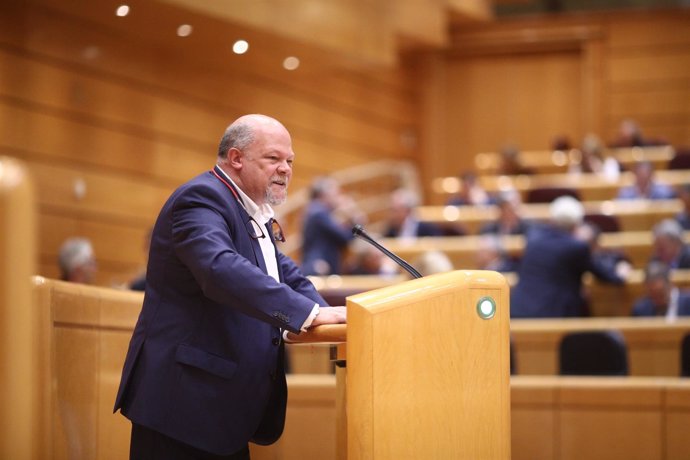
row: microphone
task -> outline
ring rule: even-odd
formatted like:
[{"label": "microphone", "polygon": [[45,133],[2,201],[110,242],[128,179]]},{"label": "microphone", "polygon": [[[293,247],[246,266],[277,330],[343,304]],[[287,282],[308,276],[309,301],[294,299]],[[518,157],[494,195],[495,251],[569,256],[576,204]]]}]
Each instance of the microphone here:
[{"label": "microphone", "polygon": [[367,242],[375,247],[399,265],[415,278],[420,278],[423,276],[418,271],[407,262],[384,247],[367,234],[362,225],[358,224],[352,228],[353,235]]}]

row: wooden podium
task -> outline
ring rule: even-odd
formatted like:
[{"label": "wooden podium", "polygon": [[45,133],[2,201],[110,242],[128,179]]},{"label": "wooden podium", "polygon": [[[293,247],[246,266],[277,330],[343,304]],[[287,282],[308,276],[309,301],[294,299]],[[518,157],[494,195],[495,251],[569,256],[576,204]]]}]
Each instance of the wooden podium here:
[{"label": "wooden podium", "polygon": [[320,326],[310,333],[300,335],[299,342],[338,341],[339,336],[347,335],[346,343],[337,346],[338,416],[338,458],[357,459],[510,459],[509,287],[502,275],[489,271],[454,271],[413,280],[360,294],[347,298],[348,326]]}]

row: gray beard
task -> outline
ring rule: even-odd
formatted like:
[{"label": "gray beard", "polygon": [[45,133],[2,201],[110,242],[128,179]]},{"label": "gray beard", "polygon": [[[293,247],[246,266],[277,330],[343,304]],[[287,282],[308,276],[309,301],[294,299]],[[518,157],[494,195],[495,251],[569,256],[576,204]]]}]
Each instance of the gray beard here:
[{"label": "gray beard", "polygon": [[271,190],[270,186],[266,189],[265,198],[267,203],[272,206],[277,206],[282,204],[286,201],[287,197],[287,192],[284,196],[280,197],[274,196]]}]

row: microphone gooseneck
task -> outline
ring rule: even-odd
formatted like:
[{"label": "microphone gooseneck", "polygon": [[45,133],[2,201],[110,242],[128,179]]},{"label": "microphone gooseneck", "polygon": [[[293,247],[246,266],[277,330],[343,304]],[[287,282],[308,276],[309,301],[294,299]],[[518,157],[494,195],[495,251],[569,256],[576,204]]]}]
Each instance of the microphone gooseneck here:
[{"label": "microphone gooseneck", "polygon": [[372,238],[364,229],[362,225],[358,224],[352,228],[353,235],[362,239],[375,247],[384,254],[399,265],[415,278],[421,278],[422,276],[418,271],[407,262],[383,246]]}]

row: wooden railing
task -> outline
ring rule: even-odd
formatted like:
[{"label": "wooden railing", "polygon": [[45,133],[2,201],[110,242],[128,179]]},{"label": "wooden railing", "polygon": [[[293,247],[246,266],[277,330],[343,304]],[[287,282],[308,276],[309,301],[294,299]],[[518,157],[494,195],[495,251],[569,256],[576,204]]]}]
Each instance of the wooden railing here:
[{"label": "wooden railing", "polygon": [[[581,163],[582,155],[581,151],[576,149],[556,150],[524,151],[520,152],[519,157],[522,165],[537,174],[550,173],[566,173],[571,166],[576,166]],[[640,161],[648,161],[654,165],[656,169],[665,169],[675,154],[674,147],[667,145],[662,146],[607,149],[603,150],[603,156],[615,158],[625,169],[629,169],[636,163]],[[491,175],[499,173],[501,161],[501,154],[497,152],[486,152],[475,155],[475,165],[479,175]]]},{"label": "wooden railing", "polygon": [[[514,189],[521,193],[524,201],[529,190],[544,187],[567,187],[576,190],[583,201],[599,201],[615,199],[621,187],[633,184],[634,180],[633,172],[624,171],[617,180],[610,180],[591,173],[579,174],[558,173],[554,174],[523,175],[511,176],[486,176],[480,177],[480,183],[488,192],[493,193]],[[460,178],[448,176],[435,179],[432,183],[432,188],[435,195],[435,201],[445,202],[448,197],[459,190],[460,184]],[[690,178],[690,172],[686,170],[660,170],[655,172],[655,178],[660,182],[674,187],[686,184]]]},{"label": "wooden railing", "polygon": [[[610,216],[618,222],[622,231],[640,231],[649,230],[659,221],[666,218],[671,218],[683,210],[683,204],[681,200],[675,199],[667,200],[622,200],[588,201],[582,202],[586,215],[595,214]],[[441,224],[456,223],[462,226],[470,233],[477,233],[483,224],[495,221],[499,216],[498,206],[494,205],[481,206],[422,206],[417,209],[418,220]],[[523,219],[538,221],[546,221],[550,220],[549,204],[535,203],[524,203],[519,205],[517,211]]]}]

